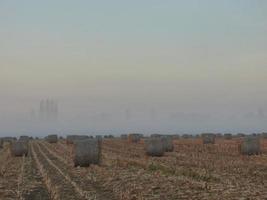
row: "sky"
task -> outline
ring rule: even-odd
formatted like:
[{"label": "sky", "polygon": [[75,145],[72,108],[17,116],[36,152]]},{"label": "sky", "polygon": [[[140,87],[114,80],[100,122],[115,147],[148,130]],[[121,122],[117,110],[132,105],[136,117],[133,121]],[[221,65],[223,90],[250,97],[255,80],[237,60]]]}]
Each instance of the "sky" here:
[{"label": "sky", "polygon": [[[0,136],[28,134],[40,136],[49,133],[70,134],[80,133],[95,134],[139,132],[145,133],[162,133],[241,132],[249,133],[267,131],[267,44],[267,2],[263,0],[180,0],[141,0],[130,1],[124,0],[103,1],[67,0],[11,0],[0,0]],[[52,120],[45,120],[40,117],[40,102],[44,99],[51,99],[58,103],[57,117]]]}]

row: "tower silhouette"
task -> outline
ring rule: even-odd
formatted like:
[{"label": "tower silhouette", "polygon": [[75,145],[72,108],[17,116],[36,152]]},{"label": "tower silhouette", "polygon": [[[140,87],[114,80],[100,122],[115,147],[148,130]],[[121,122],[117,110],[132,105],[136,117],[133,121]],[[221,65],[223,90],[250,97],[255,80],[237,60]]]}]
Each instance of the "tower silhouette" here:
[{"label": "tower silhouette", "polygon": [[48,99],[44,100],[44,99],[40,101],[39,116],[40,120],[45,121],[52,121],[57,120],[58,116],[58,106],[57,102],[51,99]]}]

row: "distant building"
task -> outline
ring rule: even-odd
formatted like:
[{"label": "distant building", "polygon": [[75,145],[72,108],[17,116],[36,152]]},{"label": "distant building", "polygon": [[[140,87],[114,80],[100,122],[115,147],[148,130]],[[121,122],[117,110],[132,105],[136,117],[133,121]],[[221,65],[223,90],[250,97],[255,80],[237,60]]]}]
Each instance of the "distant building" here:
[{"label": "distant building", "polygon": [[58,116],[58,105],[56,101],[49,99],[45,99],[47,100],[41,100],[40,102],[39,113],[39,117],[41,121],[52,121],[57,120]]}]

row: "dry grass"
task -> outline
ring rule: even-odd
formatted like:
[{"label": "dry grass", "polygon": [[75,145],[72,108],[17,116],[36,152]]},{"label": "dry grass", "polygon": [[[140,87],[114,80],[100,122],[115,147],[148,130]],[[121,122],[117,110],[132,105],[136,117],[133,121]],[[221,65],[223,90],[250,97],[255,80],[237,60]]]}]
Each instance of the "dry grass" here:
[{"label": "dry grass", "polygon": [[[66,145],[64,141],[60,141],[56,144],[49,144],[44,141],[31,143],[32,156],[36,164],[36,168],[41,174],[43,179],[43,183],[50,195],[49,199],[57,200],[62,198],[67,199],[72,199],[71,195],[78,199],[101,199],[141,200],[145,199],[149,200],[172,199],[264,199],[267,195],[267,140],[261,140],[261,146],[263,150],[263,154],[256,156],[242,156],[238,151],[238,147],[240,143],[239,139],[226,140],[222,139],[217,139],[214,145],[203,145],[201,139],[183,139],[174,141],[174,152],[168,152],[162,157],[150,157],[145,154],[143,141],[136,144],[130,143],[126,140],[116,139],[105,139],[103,142],[102,161],[100,166],[92,165],[87,168],[74,168],[72,158],[72,145]],[[0,199],[5,199],[4,197],[14,195],[18,199],[22,199],[24,180],[27,179],[24,168],[25,158],[17,159],[11,157],[8,150],[4,148],[0,153],[0,161],[4,159],[10,160],[7,163],[14,165],[13,170],[8,168],[3,162],[1,162],[0,195]],[[1,188],[1,182],[5,183],[10,182],[8,187]],[[11,187],[17,188],[11,192]],[[57,184],[59,180],[61,184]]]}]

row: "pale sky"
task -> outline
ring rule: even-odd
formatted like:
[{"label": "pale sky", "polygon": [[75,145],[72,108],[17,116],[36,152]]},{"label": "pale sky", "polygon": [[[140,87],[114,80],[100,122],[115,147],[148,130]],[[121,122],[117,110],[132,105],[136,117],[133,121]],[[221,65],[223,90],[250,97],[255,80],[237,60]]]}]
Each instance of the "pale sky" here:
[{"label": "pale sky", "polygon": [[[127,132],[164,133],[237,132],[267,132],[267,0],[184,0],[180,1],[174,0],[97,1],[67,0],[0,0],[0,136],[9,135],[59,133],[63,134],[74,133],[123,133]],[[39,119],[39,102],[48,98],[58,101],[58,121],[46,122]]]}]

